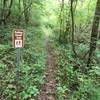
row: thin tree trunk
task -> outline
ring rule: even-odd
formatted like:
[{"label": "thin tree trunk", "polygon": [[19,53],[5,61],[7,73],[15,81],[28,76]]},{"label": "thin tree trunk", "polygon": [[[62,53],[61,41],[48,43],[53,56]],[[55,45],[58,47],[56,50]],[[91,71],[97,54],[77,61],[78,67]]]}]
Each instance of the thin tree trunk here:
[{"label": "thin tree trunk", "polygon": [[6,24],[5,19],[5,9],[7,0],[3,0],[2,3],[3,1],[3,5],[1,15],[1,19],[0,24],[6,25],[4,24]]},{"label": "thin tree trunk", "polygon": [[8,17],[9,17],[11,13],[11,9],[13,2],[13,0],[11,0],[10,3],[8,14],[7,13],[6,19],[8,19]]},{"label": "thin tree trunk", "polygon": [[96,43],[98,34],[98,30],[100,18],[100,0],[97,0],[97,3],[94,17],[93,24],[92,28],[91,37],[90,47],[88,60],[87,65],[87,67],[89,67],[91,62],[92,56],[96,48]]},{"label": "thin tree trunk", "polygon": [[21,11],[21,0],[19,0],[19,11]]},{"label": "thin tree trunk", "polygon": [[62,0],[62,4],[60,13],[59,17],[60,15],[60,33],[59,38],[59,42],[61,42],[61,37],[62,39],[61,35],[62,37],[61,33],[62,35],[62,27],[63,21],[62,14],[64,7],[64,0]]},{"label": "thin tree trunk", "polygon": [[70,10],[71,12],[71,22],[72,28],[71,26],[72,39],[72,49],[76,57],[78,56],[75,50],[74,41],[74,14],[73,10],[74,12],[73,7],[74,0],[71,0]]},{"label": "thin tree trunk", "polygon": [[28,24],[30,15],[30,10],[29,10],[32,4],[32,1],[31,0],[27,1],[28,0],[23,0],[24,12],[25,20],[26,24]]}]

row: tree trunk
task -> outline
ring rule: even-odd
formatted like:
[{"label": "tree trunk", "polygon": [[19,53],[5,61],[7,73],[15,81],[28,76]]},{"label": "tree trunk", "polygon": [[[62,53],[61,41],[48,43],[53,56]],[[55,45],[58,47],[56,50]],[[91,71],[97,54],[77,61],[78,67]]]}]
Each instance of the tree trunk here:
[{"label": "tree trunk", "polygon": [[71,0],[70,10],[71,12],[71,22],[72,28],[71,26],[72,39],[72,49],[76,57],[78,56],[75,50],[74,41],[74,29],[75,31],[74,26],[74,11],[73,6],[74,0]]},{"label": "tree trunk", "polygon": [[[11,13],[11,9],[13,1],[14,0],[7,1],[9,0],[5,0],[1,1],[4,3],[2,3],[3,5],[1,13],[1,17],[0,24],[1,24],[5,25],[7,21],[7,20],[9,17]],[[7,6],[7,2],[9,5],[9,1],[10,2],[9,9]]]},{"label": "tree trunk", "polygon": [[11,9],[13,2],[13,0],[11,0],[10,3],[8,13],[6,17],[6,19],[8,19],[11,13]]},{"label": "tree trunk", "polygon": [[30,13],[29,9],[31,6],[32,2],[29,0],[30,1],[26,0],[23,0],[24,13],[26,25],[27,23],[28,25]]},{"label": "tree trunk", "polygon": [[1,17],[0,24],[6,25],[4,24],[6,24],[5,19],[5,14],[6,10],[5,12],[6,4],[7,0],[3,0],[2,3],[3,1],[2,5],[3,4],[1,15]]},{"label": "tree trunk", "polygon": [[[62,0],[62,4],[61,4],[61,11],[60,11],[60,14],[59,17],[60,17],[60,35],[59,35],[59,42],[62,42],[62,35],[64,30],[63,30],[63,26],[62,25],[64,25],[64,21],[63,21],[64,20],[64,16],[63,15],[64,14],[64,0]],[[63,17],[62,17],[63,16]]]},{"label": "tree trunk", "polygon": [[96,48],[97,37],[98,35],[98,30],[100,18],[100,0],[97,0],[97,3],[94,17],[92,29],[91,35],[91,39],[90,46],[89,55],[87,65],[88,68],[90,65],[92,56]]}]

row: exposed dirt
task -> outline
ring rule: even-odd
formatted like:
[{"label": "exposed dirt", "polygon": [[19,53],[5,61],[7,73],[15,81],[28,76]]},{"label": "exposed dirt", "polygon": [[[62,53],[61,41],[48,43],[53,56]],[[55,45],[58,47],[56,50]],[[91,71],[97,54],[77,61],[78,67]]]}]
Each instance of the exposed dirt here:
[{"label": "exposed dirt", "polygon": [[56,86],[55,73],[54,58],[52,54],[53,53],[53,49],[49,42],[48,43],[48,39],[46,39],[46,46],[48,55],[47,60],[47,68],[45,72],[45,78],[46,82],[43,86],[41,91],[37,98],[37,100],[56,100],[55,97],[55,88]]}]

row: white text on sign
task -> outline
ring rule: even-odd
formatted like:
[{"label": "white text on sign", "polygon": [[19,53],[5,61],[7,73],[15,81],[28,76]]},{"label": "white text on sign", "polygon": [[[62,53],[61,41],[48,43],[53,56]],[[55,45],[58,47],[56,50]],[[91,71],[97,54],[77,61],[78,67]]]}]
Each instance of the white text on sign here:
[{"label": "white text on sign", "polygon": [[19,29],[15,29],[17,30],[14,30],[13,37],[13,44],[14,48],[23,48],[24,46],[24,34],[23,30]]}]

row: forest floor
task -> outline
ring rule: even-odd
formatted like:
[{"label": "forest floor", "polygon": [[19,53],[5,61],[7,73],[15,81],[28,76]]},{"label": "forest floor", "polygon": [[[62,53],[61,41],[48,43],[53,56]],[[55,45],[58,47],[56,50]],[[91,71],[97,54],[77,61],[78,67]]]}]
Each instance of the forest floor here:
[{"label": "forest floor", "polygon": [[56,100],[55,98],[56,90],[55,88],[56,86],[55,70],[55,66],[53,54],[53,50],[52,43],[51,45],[47,36],[46,38],[46,42],[47,56],[47,67],[45,73],[45,78],[46,82],[45,83],[42,87],[40,94],[38,95],[37,100]]}]

